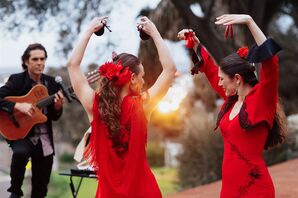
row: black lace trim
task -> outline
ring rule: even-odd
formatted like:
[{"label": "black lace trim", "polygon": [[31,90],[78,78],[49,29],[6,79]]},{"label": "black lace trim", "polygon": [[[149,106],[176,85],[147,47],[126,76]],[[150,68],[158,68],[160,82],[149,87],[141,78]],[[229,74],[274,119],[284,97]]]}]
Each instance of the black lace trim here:
[{"label": "black lace trim", "polygon": [[229,96],[226,101],[223,105],[222,109],[221,110],[218,114],[216,125],[214,129],[215,130],[217,129],[219,125],[221,120],[225,114],[233,105],[237,100],[238,99],[238,95],[233,95],[235,96]]},{"label": "black lace trim", "polygon": [[239,121],[240,125],[242,128],[247,130],[248,129],[254,128],[253,127],[252,123],[248,118],[248,114],[246,110],[246,105],[243,101],[243,104],[240,110],[239,115]]},{"label": "black lace trim", "polygon": [[191,68],[191,73],[192,75],[197,74],[198,74],[199,70],[202,66],[204,63],[204,59],[202,58],[201,51],[202,46],[200,43],[198,46],[197,53],[192,49],[190,50],[191,56],[192,61],[194,65],[192,69]]}]

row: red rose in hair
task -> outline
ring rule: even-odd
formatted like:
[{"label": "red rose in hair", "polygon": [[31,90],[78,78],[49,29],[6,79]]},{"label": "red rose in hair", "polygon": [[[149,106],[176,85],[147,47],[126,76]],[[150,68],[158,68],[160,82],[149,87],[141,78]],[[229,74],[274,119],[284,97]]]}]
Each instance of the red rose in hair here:
[{"label": "red rose in hair", "polygon": [[122,86],[126,84],[126,83],[130,81],[132,73],[129,69],[129,67],[125,67],[127,68],[124,68],[118,76],[118,80],[116,81],[116,85],[118,86]]},{"label": "red rose in hair", "polygon": [[110,81],[114,76],[118,76],[120,72],[121,68],[122,70],[122,65],[111,63],[113,62],[108,62],[104,63],[101,67],[100,65],[99,71],[101,75],[107,77]]},{"label": "red rose in hair", "polygon": [[108,70],[110,64],[108,63],[110,62],[107,62],[103,64],[99,67],[98,72],[99,70],[99,72],[102,76],[106,76],[106,74]]},{"label": "red rose in hair", "polygon": [[245,59],[247,56],[249,51],[248,47],[244,46],[246,47],[240,47],[237,52],[237,53],[240,57]]},{"label": "red rose in hair", "polygon": [[132,73],[129,69],[129,67],[124,68],[121,62],[120,61],[116,64],[115,64],[112,62],[107,62],[103,64],[103,65],[99,67],[99,71],[102,76],[104,76],[110,80],[111,80],[115,77],[117,77],[117,79],[115,83],[117,86],[121,86],[125,84],[130,80]]},{"label": "red rose in hair", "polygon": [[113,77],[118,76],[119,76],[120,72],[123,67],[122,65],[118,63],[119,64],[109,63],[109,66],[107,72],[105,76],[110,80],[114,79],[113,78]]}]

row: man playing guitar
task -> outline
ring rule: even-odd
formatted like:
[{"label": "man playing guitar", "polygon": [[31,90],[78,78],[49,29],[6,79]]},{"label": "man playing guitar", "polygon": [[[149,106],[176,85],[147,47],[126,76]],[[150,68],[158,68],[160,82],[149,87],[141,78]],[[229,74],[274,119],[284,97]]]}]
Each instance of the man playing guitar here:
[{"label": "man playing guitar", "polygon": [[[56,83],[54,78],[43,73],[47,56],[46,50],[41,44],[35,43],[28,46],[22,57],[22,66],[24,71],[21,73],[11,75],[5,85],[0,88],[0,111],[7,113],[8,116],[14,117],[14,114],[22,114],[32,119],[37,111],[41,111],[48,118],[45,122],[34,125],[26,136],[21,139],[10,141],[9,142],[13,152],[10,172],[11,180],[11,187],[7,190],[11,193],[10,198],[18,198],[24,195],[21,188],[24,179],[25,167],[30,157],[31,158],[32,166],[32,198],[41,198],[46,197],[48,185],[53,163],[54,147],[52,125],[52,121],[58,120],[62,113],[63,99],[63,95],[59,89],[59,85]],[[41,109],[39,109],[33,104],[26,102],[13,102],[5,99],[5,97],[12,96],[21,96],[26,95],[35,85],[42,85],[46,87],[49,95],[54,94],[53,103],[48,105]]]}]

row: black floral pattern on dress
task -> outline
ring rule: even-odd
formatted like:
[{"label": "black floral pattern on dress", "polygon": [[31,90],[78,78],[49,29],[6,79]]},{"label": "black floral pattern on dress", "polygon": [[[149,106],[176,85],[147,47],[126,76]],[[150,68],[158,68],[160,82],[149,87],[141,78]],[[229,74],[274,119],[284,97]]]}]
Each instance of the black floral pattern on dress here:
[{"label": "black floral pattern on dress", "polygon": [[[128,130],[126,128],[121,130],[120,129],[119,135],[117,139],[117,146],[115,147],[113,147],[115,151],[118,156],[118,157],[123,158],[127,152],[128,151],[130,135],[130,130]],[[130,129],[130,127],[128,128]]]}]

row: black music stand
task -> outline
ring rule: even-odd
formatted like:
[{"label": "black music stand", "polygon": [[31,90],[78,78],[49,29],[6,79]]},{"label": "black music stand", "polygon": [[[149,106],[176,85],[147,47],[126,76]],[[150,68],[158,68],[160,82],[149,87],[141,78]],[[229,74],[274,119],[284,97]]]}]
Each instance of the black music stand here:
[{"label": "black music stand", "polygon": [[[83,178],[97,178],[96,173],[93,171],[87,170],[71,169],[70,173],[59,173],[59,175],[64,176],[69,176],[70,178],[70,183],[69,183],[73,197],[74,198],[76,198],[80,189]],[[77,186],[75,187],[73,180],[73,177],[79,177],[79,182]]]}]

